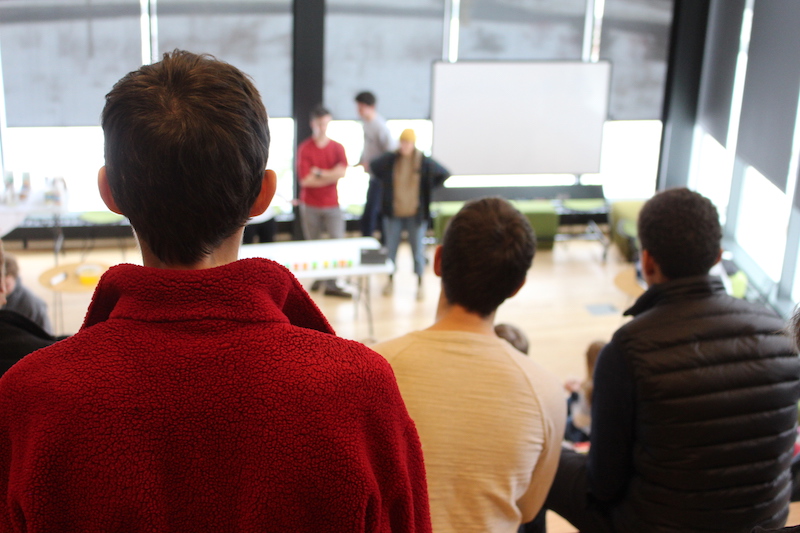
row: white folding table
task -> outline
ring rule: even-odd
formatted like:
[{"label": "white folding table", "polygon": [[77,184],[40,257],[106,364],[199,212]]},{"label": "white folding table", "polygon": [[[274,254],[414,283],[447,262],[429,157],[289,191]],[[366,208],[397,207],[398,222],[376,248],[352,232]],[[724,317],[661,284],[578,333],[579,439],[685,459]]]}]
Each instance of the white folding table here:
[{"label": "white folding table", "polygon": [[361,264],[361,250],[376,250],[381,248],[380,242],[372,237],[295,241],[241,245],[239,258],[263,257],[278,262],[287,268],[299,279],[319,280],[340,277],[348,277],[357,279],[356,292],[354,296],[355,316],[357,320],[359,304],[363,303],[366,313],[370,340],[374,340],[374,329],[371,305],[371,299],[369,277],[375,274],[392,274],[394,270],[393,262],[388,259],[379,264]]}]

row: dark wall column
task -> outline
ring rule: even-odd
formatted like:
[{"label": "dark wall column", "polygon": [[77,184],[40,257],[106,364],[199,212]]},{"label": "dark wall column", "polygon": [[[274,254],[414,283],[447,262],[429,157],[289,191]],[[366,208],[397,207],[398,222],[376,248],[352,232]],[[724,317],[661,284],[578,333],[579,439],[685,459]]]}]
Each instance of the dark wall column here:
[{"label": "dark wall column", "polygon": [[662,137],[658,176],[658,190],[673,187],[687,186],[692,150],[694,129],[697,116],[700,85],[710,0],[675,0],[667,77],[665,91],[663,118],[664,129]]},{"label": "dark wall column", "polygon": [[[295,157],[300,143],[311,135],[309,116],[314,107],[323,102],[324,62],[325,0],[293,0],[293,60],[292,111],[295,122]],[[302,239],[298,210],[295,206],[295,223],[293,229],[293,238]],[[297,180],[294,181],[295,198],[299,197]]]}]

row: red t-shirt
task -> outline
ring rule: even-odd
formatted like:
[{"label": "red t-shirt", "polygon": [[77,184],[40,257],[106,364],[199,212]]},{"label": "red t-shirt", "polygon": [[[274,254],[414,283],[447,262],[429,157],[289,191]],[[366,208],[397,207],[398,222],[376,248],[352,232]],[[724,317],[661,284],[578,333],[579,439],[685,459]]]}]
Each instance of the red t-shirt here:
[{"label": "red t-shirt", "polygon": [[[347,167],[347,162],[344,147],[338,142],[331,140],[322,148],[318,147],[310,137],[304,141],[298,148],[298,169],[297,176],[299,180],[307,176],[313,166],[323,170],[331,169],[341,164]],[[308,206],[323,208],[338,206],[337,184],[332,184],[327,186],[315,188],[300,187],[300,201]]]}]

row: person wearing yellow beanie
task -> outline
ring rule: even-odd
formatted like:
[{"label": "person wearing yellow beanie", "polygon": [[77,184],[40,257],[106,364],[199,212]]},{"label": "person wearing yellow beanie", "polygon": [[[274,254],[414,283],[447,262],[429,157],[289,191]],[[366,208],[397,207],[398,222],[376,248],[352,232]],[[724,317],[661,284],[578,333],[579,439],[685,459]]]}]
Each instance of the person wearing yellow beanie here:
[{"label": "person wearing yellow beanie", "polygon": [[[450,175],[448,171],[436,161],[422,153],[415,147],[416,135],[414,129],[405,129],[400,136],[400,146],[395,152],[389,152],[374,160],[370,164],[371,171],[383,184],[382,202],[384,239],[390,259],[395,260],[403,229],[407,231],[414,259],[414,268],[418,278],[417,300],[424,300],[422,279],[425,265],[423,239],[429,225],[431,193],[434,188],[442,185]],[[393,293],[393,279],[391,275],[389,281],[383,292],[387,296]]]}]

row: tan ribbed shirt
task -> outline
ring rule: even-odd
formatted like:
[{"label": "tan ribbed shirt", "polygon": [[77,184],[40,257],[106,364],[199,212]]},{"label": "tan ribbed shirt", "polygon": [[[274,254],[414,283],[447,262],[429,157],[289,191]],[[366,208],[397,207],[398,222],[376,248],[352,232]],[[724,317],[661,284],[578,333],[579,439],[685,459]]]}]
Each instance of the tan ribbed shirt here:
[{"label": "tan ribbed shirt", "polygon": [[392,182],[393,188],[393,216],[398,217],[410,217],[416,215],[419,207],[420,183],[420,172],[419,172],[422,154],[419,150],[415,150],[410,156],[404,156],[398,153],[393,170]]},{"label": "tan ribbed shirt", "polygon": [[420,331],[372,347],[391,363],[408,410],[418,429],[425,461],[434,533],[515,533],[520,524],[531,520],[542,506],[556,472],[566,417],[565,397],[558,379],[502,339],[474,333],[451,331]]}]

